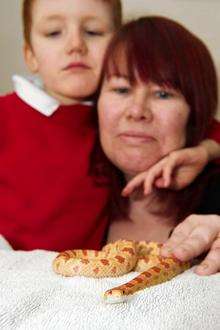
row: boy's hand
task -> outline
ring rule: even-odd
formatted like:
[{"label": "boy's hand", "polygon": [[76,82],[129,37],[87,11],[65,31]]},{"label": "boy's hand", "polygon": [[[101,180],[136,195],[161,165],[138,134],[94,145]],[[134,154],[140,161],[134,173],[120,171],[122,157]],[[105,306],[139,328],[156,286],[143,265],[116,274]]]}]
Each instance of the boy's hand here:
[{"label": "boy's hand", "polygon": [[210,275],[216,273],[220,270],[220,216],[214,215],[190,215],[181,223],[175,228],[171,236],[168,240],[163,246],[161,250],[161,255],[165,257],[173,255],[179,259],[183,261],[187,261],[192,259],[207,251],[209,251],[207,255],[200,265],[195,268],[195,272],[200,275]]},{"label": "boy's hand", "polygon": [[168,188],[178,190],[183,188],[190,184],[203,169],[207,164],[210,158],[209,155],[207,144],[202,144],[198,146],[191,148],[187,148],[172,152],[167,156],[154,165],[148,170],[139,174],[130,181],[123,190],[122,193],[123,196],[127,196],[132,193],[134,189],[143,184],[144,188],[144,195],[151,193],[154,187],[161,188]]}]

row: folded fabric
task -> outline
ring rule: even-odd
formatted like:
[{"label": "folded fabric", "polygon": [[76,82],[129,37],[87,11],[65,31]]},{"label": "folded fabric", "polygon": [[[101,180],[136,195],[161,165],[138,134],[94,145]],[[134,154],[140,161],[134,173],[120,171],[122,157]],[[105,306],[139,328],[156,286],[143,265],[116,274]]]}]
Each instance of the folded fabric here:
[{"label": "folded fabric", "polygon": [[0,329],[32,329],[63,330],[68,329],[81,330],[130,329],[139,330],[143,329],[174,330],[198,330],[220,330],[220,278],[219,274],[206,277],[197,276],[191,269],[170,281],[138,292],[123,304],[106,305],[101,298],[105,290],[128,281],[137,274],[133,272],[118,278],[97,279],[81,277],[65,278],[53,272],[51,265],[56,253],[39,250],[28,252],[8,250],[0,250]]},{"label": "folded fabric", "polygon": [[1,249],[8,250],[12,250],[12,248],[8,241],[1,235],[0,236],[0,251]]}]

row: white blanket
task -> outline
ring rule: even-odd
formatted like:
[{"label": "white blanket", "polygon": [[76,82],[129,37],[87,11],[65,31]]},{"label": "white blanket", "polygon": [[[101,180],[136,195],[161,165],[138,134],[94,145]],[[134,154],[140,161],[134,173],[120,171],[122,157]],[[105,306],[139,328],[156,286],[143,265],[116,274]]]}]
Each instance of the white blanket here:
[{"label": "white blanket", "polygon": [[77,330],[107,330],[111,329],[152,330],[156,329],[161,330],[220,330],[220,274],[207,277],[201,277],[194,274],[192,269],[166,283],[140,291],[123,304],[106,305],[101,299],[102,293],[113,286],[121,284],[138,274],[133,272],[120,278],[94,279],[81,277],[65,278],[55,274],[51,268],[51,263],[57,253],[37,250],[31,252],[13,251],[7,246],[0,251],[0,329],[22,329],[41,330],[45,329],[58,330],[72,329]]}]

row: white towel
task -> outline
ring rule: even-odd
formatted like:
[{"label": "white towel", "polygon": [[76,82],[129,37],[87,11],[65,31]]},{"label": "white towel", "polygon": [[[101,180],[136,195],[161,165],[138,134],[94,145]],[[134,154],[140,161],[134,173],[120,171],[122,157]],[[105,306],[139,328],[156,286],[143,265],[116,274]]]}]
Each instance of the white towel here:
[{"label": "white towel", "polygon": [[8,250],[12,250],[12,248],[8,241],[1,235],[0,236],[0,251],[1,249]]},{"label": "white towel", "polygon": [[65,278],[52,272],[51,263],[57,253],[39,250],[28,252],[8,250],[0,250],[0,329],[61,330],[69,329],[80,330],[107,330],[111,329],[136,330],[183,330],[220,330],[220,274],[204,277],[195,275],[192,269],[168,282],[140,291],[134,295],[126,302],[121,304],[107,305],[101,299],[102,293],[111,287],[121,284],[135,276],[134,272],[119,278],[96,279],[81,277]]}]

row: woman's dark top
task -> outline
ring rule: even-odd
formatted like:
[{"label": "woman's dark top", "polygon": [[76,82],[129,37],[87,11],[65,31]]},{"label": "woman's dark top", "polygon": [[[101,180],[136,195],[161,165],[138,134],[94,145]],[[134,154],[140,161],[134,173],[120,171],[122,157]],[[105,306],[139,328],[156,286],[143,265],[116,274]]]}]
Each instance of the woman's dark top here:
[{"label": "woman's dark top", "polygon": [[[216,167],[212,166],[210,170],[214,173],[209,177],[208,182],[204,182],[205,186],[203,193],[202,192],[201,202],[195,213],[200,214],[216,214],[220,215],[220,166]],[[209,169],[208,170],[204,172],[208,173]]]}]

